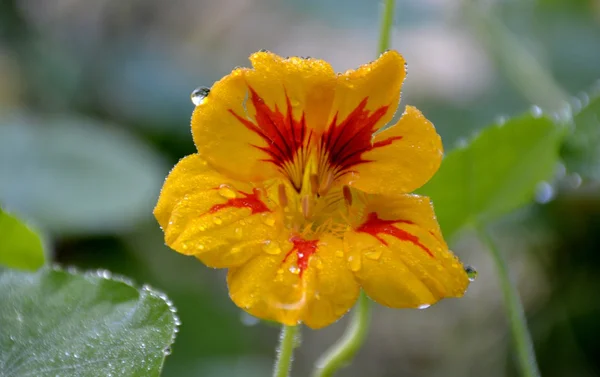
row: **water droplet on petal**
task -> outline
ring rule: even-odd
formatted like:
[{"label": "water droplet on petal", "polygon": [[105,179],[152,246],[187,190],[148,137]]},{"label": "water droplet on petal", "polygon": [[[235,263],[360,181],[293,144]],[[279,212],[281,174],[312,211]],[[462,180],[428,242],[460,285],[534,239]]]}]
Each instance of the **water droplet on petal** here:
[{"label": "water droplet on petal", "polygon": [[365,257],[372,260],[379,260],[382,254],[382,250],[380,249],[377,250],[369,251],[365,253]]},{"label": "water droplet on petal", "polygon": [[336,257],[342,257],[344,256],[344,252],[341,250],[337,250],[335,253]]},{"label": "water droplet on petal", "polygon": [[264,242],[263,247],[263,251],[271,255],[277,255],[281,253],[281,248],[278,242],[276,241],[268,240]]},{"label": "water droplet on petal", "polygon": [[316,259],[315,264],[316,268],[320,270],[322,270],[324,267],[322,260],[319,258],[320,259]]},{"label": "water droplet on petal", "polygon": [[293,265],[289,267],[289,271],[294,274],[299,274],[300,272],[300,268],[296,267],[298,266]]},{"label": "water droplet on petal", "polygon": [[350,270],[355,272],[360,270],[361,266],[361,261],[360,257],[355,255],[351,255],[348,259],[349,266]]},{"label": "water droplet on petal", "polygon": [[245,312],[242,312],[240,318],[241,322],[246,326],[255,326],[255,325],[259,324],[260,320],[257,318]]},{"label": "water droplet on petal", "polygon": [[467,265],[465,268],[465,271],[468,277],[469,281],[473,282],[476,278],[477,278],[478,274],[477,270],[472,266]]},{"label": "water droplet on petal", "polygon": [[418,309],[426,309],[430,307],[432,305],[428,304],[423,304],[419,306],[418,305]]},{"label": "water droplet on petal", "polygon": [[190,97],[193,104],[197,106],[203,103],[205,99],[209,94],[210,92],[210,88],[202,86],[197,88],[191,93]]},{"label": "water droplet on petal", "polygon": [[273,214],[269,213],[263,215],[262,219],[265,224],[269,226],[274,226],[275,222],[275,218]]},{"label": "water droplet on petal", "polygon": [[213,222],[217,225],[221,225],[223,223],[222,219],[218,217],[214,217],[213,220]]},{"label": "water droplet on petal", "polygon": [[237,238],[241,238],[243,235],[243,229],[239,227],[237,228],[235,228],[234,233]]},{"label": "water droplet on petal", "polygon": [[226,184],[223,184],[219,186],[218,193],[223,197],[227,199],[232,199],[237,197],[237,196],[236,192],[232,189],[232,187]]}]

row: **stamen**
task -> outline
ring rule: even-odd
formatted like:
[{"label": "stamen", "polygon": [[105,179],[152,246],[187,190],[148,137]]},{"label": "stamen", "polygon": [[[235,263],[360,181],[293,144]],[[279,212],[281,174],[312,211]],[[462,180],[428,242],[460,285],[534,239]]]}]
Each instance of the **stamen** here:
[{"label": "stamen", "polygon": [[347,206],[350,207],[352,204],[353,199],[351,190],[350,190],[349,186],[345,185],[343,187],[343,195]]},{"label": "stamen", "polygon": [[311,198],[307,195],[305,195],[304,197],[303,195],[301,202],[302,212],[305,218],[309,218],[311,213],[310,212],[311,208],[310,201]]},{"label": "stamen", "polygon": [[332,171],[328,171],[326,178],[321,183],[321,185],[318,190],[319,195],[322,196],[326,195],[333,183],[333,180],[334,176]]},{"label": "stamen", "polygon": [[283,208],[287,207],[288,203],[288,196],[287,198],[286,190],[284,184],[280,184],[278,187],[278,196],[280,207]]},{"label": "stamen", "polygon": [[311,174],[310,177],[311,191],[313,195],[315,195],[317,194],[319,190],[319,186],[318,177],[316,174]]}]

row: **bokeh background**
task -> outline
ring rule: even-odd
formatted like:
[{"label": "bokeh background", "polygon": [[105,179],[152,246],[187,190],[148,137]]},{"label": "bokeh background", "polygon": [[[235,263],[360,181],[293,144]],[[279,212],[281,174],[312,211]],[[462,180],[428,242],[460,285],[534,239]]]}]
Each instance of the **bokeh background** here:
[{"label": "bokeh background", "polygon": [[[0,5],[0,203],[43,231],[52,261],[86,269],[105,268],[167,292],[177,306],[183,324],[163,372],[164,377],[269,376],[279,329],[242,313],[229,301],[223,273],[167,249],[151,212],[166,174],[178,159],[194,151],[188,122],[193,108],[188,95],[199,85],[209,86],[234,67],[248,65],[247,55],[262,48],[281,54],[326,58],[339,72],[370,61],[376,54],[381,3],[375,0],[126,0],[1,0]],[[600,74],[600,0],[405,0],[397,2],[391,47],[402,52],[409,63],[403,101],[417,106],[435,123],[448,151],[485,125],[529,110],[533,103],[551,111],[567,98],[576,107],[587,102],[586,91],[598,89]],[[546,377],[584,377],[600,375],[600,185],[558,165],[555,181],[542,187],[535,204],[498,222],[494,234],[509,260],[525,305],[542,373]],[[393,377],[516,376],[497,277],[486,249],[465,231],[451,242],[459,257],[477,268],[480,274],[463,299],[444,301],[424,311],[375,308],[368,341],[344,376]],[[316,358],[340,336],[348,317],[322,331],[303,330],[303,345],[296,353],[294,376],[307,376]]]}]

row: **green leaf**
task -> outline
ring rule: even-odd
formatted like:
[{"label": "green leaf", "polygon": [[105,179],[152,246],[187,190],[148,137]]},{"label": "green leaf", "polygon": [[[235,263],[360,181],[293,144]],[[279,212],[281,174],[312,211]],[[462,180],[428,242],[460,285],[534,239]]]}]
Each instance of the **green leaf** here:
[{"label": "green leaf", "polygon": [[45,256],[41,240],[37,233],[30,228],[15,217],[5,212],[0,207],[0,265],[8,267],[35,271],[45,263]]},{"label": "green leaf", "polygon": [[569,171],[578,173],[584,177],[590,179],[600,181],[600,92],[574,117],[575,128],[573,132],[567,136],[561,152],[563,158],[566,166]]},{"label": "green leaf", "polygon": [[445,236],[449,238],[462,227],[470,223],[486,223],[529,203],[534,197],[537,184],[541,181],[551,178],[558,160],[558,147],[564,132],[548,118],[529,114],[508,120],[503,125],[499,124],[486,128],[465,147],[456,149],[449,153],[443,161],[440,170],[419,192],[432,198],[437,216]]},{"label": "green leaf", "polygon": [[142,142],[118,127],[101,123],[85,118],[50,116],[41,118],[14,113],[0,116],[0,171],[0,200],[13,210],[21,214],[43,230],[61,234],[122,232],[128,230],[138,222],[151,217],[151,209],[154,205],[167,170],[159,156]]},{"label": "green leaf", "polygon": [[139,291],[124,280],[110,279],[107,271],[84,274],[79,274],[50,269],[43,269],[34,274],[9,271],[0,274],[0,370],[5,377],[53,377],[58,376],[91,377],[121,376],[134,377],[159,376],[165,356],[169,351],[177,329],[178,321],[172,305],[164,295],[146,287]]}]

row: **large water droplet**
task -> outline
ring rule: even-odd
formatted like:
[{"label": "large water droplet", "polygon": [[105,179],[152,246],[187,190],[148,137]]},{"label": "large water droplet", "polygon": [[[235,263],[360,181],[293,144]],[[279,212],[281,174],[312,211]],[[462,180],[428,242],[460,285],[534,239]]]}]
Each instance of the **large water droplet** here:
[{"label": "large water droplet", "polygon": [[465,265],[465,271],[468,277],[469,281],[473,282],[476,278],[477,278],[478,274],[477,270],[472,266],[467,265],[466,267]]},{"label": "large water droplet", "polygon": [[281,253],[281,248],[278,242],[276,241],[274,241],[268,240],[264,242],[263,247],[263,251],[271,255],[277,255]]},{"label": "large water droplet", "polygon": [[205,99],[209,94],[210,92],[210,88],[202,86],[197,88],[191,93],[190,97],[193,104],[197,106],[203,103]]}]

